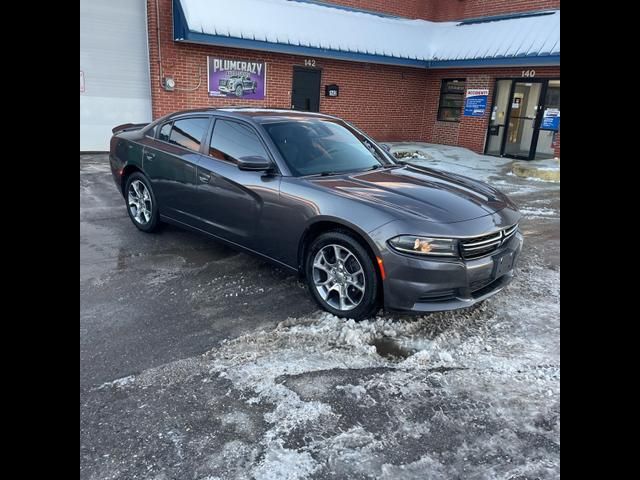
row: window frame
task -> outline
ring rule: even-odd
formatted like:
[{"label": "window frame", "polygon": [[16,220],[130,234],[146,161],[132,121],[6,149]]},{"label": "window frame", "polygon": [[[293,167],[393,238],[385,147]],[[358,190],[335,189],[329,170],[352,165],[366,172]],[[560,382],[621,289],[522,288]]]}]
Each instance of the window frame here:
[{"label": "window frame", "polygon": [[[157,136],[159,131],[157,123],[146,128],[144,135],[145,137],[153,139],[156,139]],[[154,132],[151,135],[150,132]]]},{"label": "window frame", "polygon": [[170,121],[165,122],[160,125],[160,128],[157,129],[155,139],[160,142],[167,144],[171,144],[170,143],[160,138],[160,133],[161,135],[162,130],[166,125],[170,125],[169,132],[169,137],[173,126],[173,120],[168,120]]},{"label": "window frame", "polygon": [[246,127],[255,134],[267,155],[267,158],[272,164],[275,174],[281,175],[281,170],[279,165],[271,151],[271,150],[263,137],[255,126],[240,119],[223,116],[213,116],[209,131],[207,135],[208,141],[204,143],[204,150],[203,155],[212,160],[221,162],[225,165],[229,165],[237,167],[237,163],[215,157],[210,154],[211,142],[214,134],[216,123],[219,121],[225,121],[239,124]]},{"label": "window frame", "polygon": [[[205,141],[211,131],[212,115],[200,114],[202,115],[194,115],[174,117],[161,124],[160,128],[157,128],[155,140],[164,144],[184,150],[188,152],[202,154],[203,152],[203,148],[206,143]],[[175,123],[176,121],[195,119],[197,118],[203,118],[208,120],[208,124],[201,139],[199,150],[193,150],[178,144],[163,140],[159,138],[162,129],[166,124],[171,124],[171,130],[170,128],[169,139]]]},{"label": "window frame", "polygon": [[[181,148],[189,152],[200,153],[202,152],[204,141],[205,140],[210,127],[211,121],[211,116],[207,115],[191,115],[172,119],[172,124],[171,131],[169,137],[169,142],[164,142],[176,147]],[[194,150],[176,143],[171,143],[171,135],[176,123],[181,121],[188,120],[193,120],[195,119],[206,119],[208,123],[207,124],[200,138],[198,150]]]},{"label": "window frame", "polygon": [[[466,88],[466,78],[445,78],[441,80],[439,96],[439,100],[437,112],[437,121],[452,123],[460,123],[464,107],[464,103]],[[462,103],[460,107],[442,106],[443,96],[445,95],[460,95]],[[449,82],[460,83],[460,82],[464,85],[462,93],[447,91],[445,87]],[[456,119],[446,119],[442,118],[442,112],[445,111],[457,111],[458,115]]]}]

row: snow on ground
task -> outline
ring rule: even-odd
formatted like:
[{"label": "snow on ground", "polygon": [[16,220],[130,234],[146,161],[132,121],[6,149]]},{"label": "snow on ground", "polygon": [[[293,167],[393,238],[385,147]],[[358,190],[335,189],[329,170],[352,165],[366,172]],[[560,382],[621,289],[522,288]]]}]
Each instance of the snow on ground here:
[{"label": "snow on ground", "polygon": [[407,142],[386,142],[390,147],[390,152],[394,154],[400,154],[400,158],[410,163],[466,176],[488,183],[509,195],[516,197],[542,191],[558,189],[560,183],[536,178],[525,178],[514,175],[511,171],[512,159],[479,154],[462,147],[433,144],[419,142],[415,143]]},{"label": "snow on ground", "polygon": [[[460,478],[557,478],[559,471],[559,270],[542,267],[535,258],[522,266],[519,278],[503,293],[475,308],[420,317],[384,316],[358,323],[319,312],[308,317],[285,319],[276,328],[257,331],[226,342],[199,358],[178,362],[109,384],[115,388],[124,389],[189,381],[195,374],[225,378],[241,393],[247,406],[268,406],[264,418],[268,428],[260,434],[260,441],[251,446],[232,440],[218,453],[227,464],[243,465],[233,475],[220,478],[293,479],[318,478],[426,478],[437,479]],[[226,422],[243,423],[243,416],[222,419]]]},{"label": "snow on ground", "polygon": [[390,147],[390,153],[406,152],[412,154],[402,159],[412,163],[471,177],[479,180],[486,181],[495,176],[499,176],[512,160],[504,158],[481,155],[461,147],[435,144],[402,142],[386,142]]},{"label": "snow on ground", "polygon": [[520,212],[526,217],[551,217],[558,218],[558,211],[550,208],[537,208],[521,207]]},{"label": "snow on ground", "polygon": [[[456,147],[439,147],[422,160],[432,166],[488,181],[515,198],[524,216],[525,246],[515,281],[502,292],[471,309],[420,316],[385,314],[363,322],[346,321],[319,311],[307,316],[284,319],[274,326],[268,324],[216,346],[203,355],[174,362],[101,385],[95,390],[114,399],[114,413],[126,408],[124,425],[134,425],[144,442],[127,433],[128,448],[112,447],[110,459],[94,469],[94,478],[128,478],[133,468],[175,473],[177,478],[212,479],[342,479],[346,478],[407,479],[559,479],[560,406],[559,313],[559,268],[556,258],[559,185],[504,176],[504,159],[470,155]],[[188,293],[195,298],[210,294],[211,289],[224,289],[225,294],[255,294],[253,286],[240,275],[232,278],[221,274]],[[177,403],[179,410],[165,421],[145,413],[153,402],[164,413]],[[163,271],[145,279],[158,287],[171,280]],[[112,435],[119,439],[125,426],[114,424]],[[169,473],[140,478],[175,478]]]}]

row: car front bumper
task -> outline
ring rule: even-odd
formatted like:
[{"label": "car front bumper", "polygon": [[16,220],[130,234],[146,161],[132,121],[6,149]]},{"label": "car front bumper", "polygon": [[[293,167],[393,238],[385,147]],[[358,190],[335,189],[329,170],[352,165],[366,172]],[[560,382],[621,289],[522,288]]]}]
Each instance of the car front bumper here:
[{"label": "car front bumper", "polygon": [[504,244],[490,255],[481,258],[468,260],[462,259],[449,260],[420,258],[410,255],[404,255],[388,249],[383,256],[386,278],[383,283],[385,308],[392,310],[420,312],[429,312],[459,309],[471,306],[497,293],[510,283],[514,276],[514,272],[523,244],[523,237],[519,231]]}]

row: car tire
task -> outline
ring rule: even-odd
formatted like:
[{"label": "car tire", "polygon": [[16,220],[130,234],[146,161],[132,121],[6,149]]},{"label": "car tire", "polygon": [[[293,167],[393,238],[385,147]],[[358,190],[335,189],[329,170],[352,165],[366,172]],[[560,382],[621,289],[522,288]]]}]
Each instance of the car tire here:
[{"label": "car tire", "polygon": [[158,204],[149,180],[145,175],[139,172],[135,172],[128,176],[125,185],[125,198],[128,215],[133,223],[139,230],[149,233],[157,231],[160,225]]},{"label": "car tire", "polygon": [[235,93],[237,97],[242,97],[243,95],[243,89],[241,85],[238,85],[235,90]]},{"label": "car tire", "polygon": [[351,318],[358,321],[374,316],[379,308],[379,280],[374,261],[361,243],[352,235],[344,231],[330,231],[317,236],[306,249],[305,266],[305,275],[310,293],[321,308],[341,318]]}]

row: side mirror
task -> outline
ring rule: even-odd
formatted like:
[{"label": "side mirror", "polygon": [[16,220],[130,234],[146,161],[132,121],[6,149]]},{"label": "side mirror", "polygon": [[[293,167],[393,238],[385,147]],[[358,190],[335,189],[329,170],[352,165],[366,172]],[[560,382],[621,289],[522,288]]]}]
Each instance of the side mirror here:
[{"label": "side mirror", "polygon": [[390,146],[388,144],[382,143],[380,145],[386,152],[390,152]]},{"label": "side mirror", "polygon": [[261,156],[248,156],[237,159],[237,165],[240,170],[253,171],[266,171],[272,169],[272,162],[269,160]]}]

